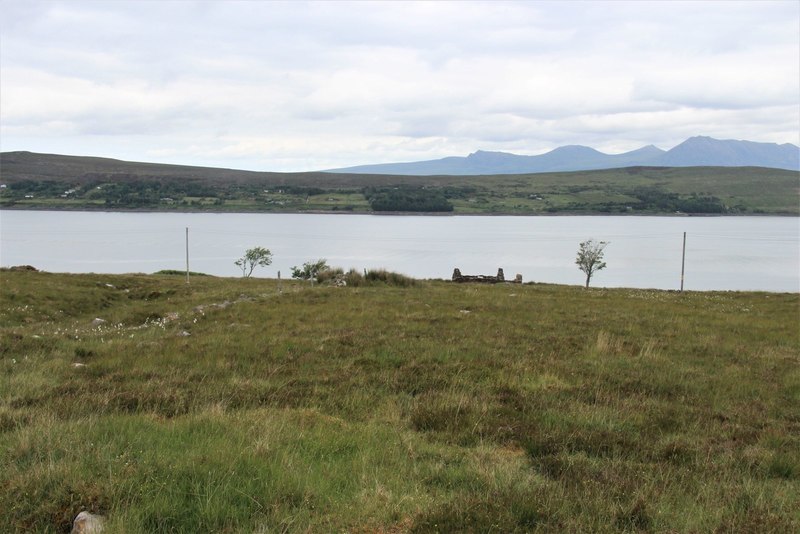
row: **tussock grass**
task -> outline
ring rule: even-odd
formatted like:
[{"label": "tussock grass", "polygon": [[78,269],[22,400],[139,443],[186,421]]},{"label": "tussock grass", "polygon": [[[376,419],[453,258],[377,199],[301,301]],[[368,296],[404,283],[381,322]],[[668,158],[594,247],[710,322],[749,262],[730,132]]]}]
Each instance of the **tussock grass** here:
[{"label": "tussock grass", "polygon": [[800,529],[800,332],[800,298],[795,294],[594,290],[544,285],[477,285],[414,281],[410,286],[391,273],[359,274],[364,284],[344,287],[257,279],[193,278],[190,285],[171,275],[71,275],[3,271],[0,278],[0,521],[8,532],[65,532],[79,510],[105,514],[112,532],[548,532],[559,531],[786,532]]}]

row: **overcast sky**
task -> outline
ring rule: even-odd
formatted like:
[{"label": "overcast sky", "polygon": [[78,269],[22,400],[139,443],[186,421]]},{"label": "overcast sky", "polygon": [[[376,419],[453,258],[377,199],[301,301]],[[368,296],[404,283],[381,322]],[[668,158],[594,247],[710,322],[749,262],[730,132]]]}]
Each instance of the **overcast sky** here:
[{"label": "overcast sky", "polygon": [[800,144],[800,1],[742,2],[344,2],[84,1],[48,2],[0,0],[0,149],[112,157],[121,159],[277,171],[315,170],[353,165],[464,156],[478,149],[536,155],[565,144],[585,144],[610,154],[652,144],[667,150],[691,136]]}]

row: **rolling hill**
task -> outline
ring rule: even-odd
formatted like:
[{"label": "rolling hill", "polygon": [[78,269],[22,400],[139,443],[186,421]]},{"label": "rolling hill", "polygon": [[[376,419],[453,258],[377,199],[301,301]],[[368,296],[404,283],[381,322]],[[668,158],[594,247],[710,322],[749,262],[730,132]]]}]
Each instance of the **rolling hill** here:
[{"label": "rolling hill", "polygon": [[[315,172],[297,173],[259,172],[189,166],[131,162],[102,158],[16,152],[0,153],[0,209],[34,209],[271,212],[340,212],[363,213],[386,212],[444,212],[456,214],[510,214],[529,215],[558,213],[579,214],[615,213],[638,214],[674,213],[721,214],[777,214],[800,215],[800,172],[762,167],[731,167],[727,166],[671,167],[630,166],[614,169],[511,174],[501,173],[474,175],[405,175]],[[603,154],[584,147],[565,147],[550,156],[552,164],[569,155],[602,159]],[[480,153],[487,170],[506,163],[506,170],[514,167],[506,154]],[[646,154],[659,150],[652,147],[641,150]],[[620,154],[618,161],[627,164]]]}]

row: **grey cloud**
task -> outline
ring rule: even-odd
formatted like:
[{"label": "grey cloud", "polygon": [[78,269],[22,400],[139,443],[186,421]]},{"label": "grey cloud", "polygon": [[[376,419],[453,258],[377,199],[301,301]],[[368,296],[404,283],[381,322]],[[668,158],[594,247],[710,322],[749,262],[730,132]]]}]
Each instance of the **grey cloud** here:
[{"label": "grey cloud", "polygon": [[[364,2],[26,2],[5,0],[3,6],[0,91],[3,144],[32,150],[61,141],[65,147],[103,147],[111,158],[135,148],[146,155],[201,158],[269,166],[271,160],[283,170],[301,170],[313,160],[302,154],[313,138],[314,161],[331,161],[330,167],[375,162],[370,159],[427,159],[485,149],[530,147],[533,151],[571,143],[636,148],[642,144],[672,145],[693,134],[781,142],[796,141],[799,123],[797,24],[800,8],[796,2],[506,2],[502,3]],[[207,157],[214,145],[229,147]]]}]

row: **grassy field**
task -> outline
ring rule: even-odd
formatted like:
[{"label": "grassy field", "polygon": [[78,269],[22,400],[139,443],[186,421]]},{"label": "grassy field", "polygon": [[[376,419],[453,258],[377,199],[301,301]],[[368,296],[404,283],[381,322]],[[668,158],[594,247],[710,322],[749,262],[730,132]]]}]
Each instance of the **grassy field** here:
[{"label": "grassy field", "polygon": [[4,532],[69,532],[70,522],[81,509],[106,515],[110,532],[342,532],[365,533],[457,532],[798,532],[800,521],[800,295],[794,294],[591,289],[546,285],[473,285],[421,280],[406,288],[378,283],[356,287],[333,287],[274,280],[194,277],[188,286],[180,275],[72,275],[0,271],[0,523]]}]

